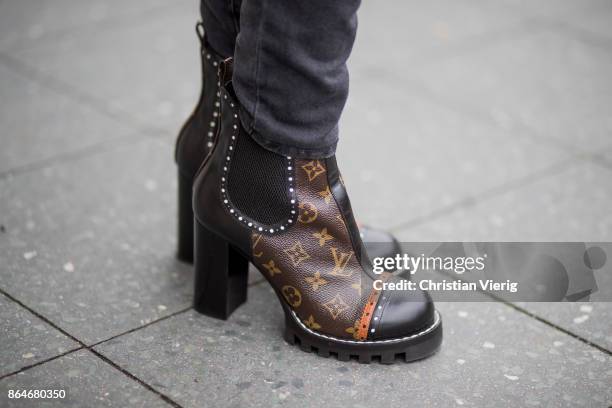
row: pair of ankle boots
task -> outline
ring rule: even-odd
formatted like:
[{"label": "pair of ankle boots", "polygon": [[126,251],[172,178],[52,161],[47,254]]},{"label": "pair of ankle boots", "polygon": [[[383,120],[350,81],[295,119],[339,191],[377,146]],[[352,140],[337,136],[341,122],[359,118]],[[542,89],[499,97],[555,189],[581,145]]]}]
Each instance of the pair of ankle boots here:
[{"label": "pair of ankle boots", "polygon": [[195,263],[195,283],[194,306],[196,310],[209,316],[225,319],[246,300],[249,261],[263,274],[276,293],[285,315],[285,340],[307,351],[314,351],[323,356],[333,355],[344,361],[354,357],[363,363],[375,359],[392,364],[398,357],[408,361],[424,358],[438,350],[442,340],[441,319],[427,293],[422,291],[388,291],[374,289],[374,280],[393,281],[398,279],[394,274],[373,274],[365,241],[376,242],[376,256],[392,256],[400,250],[396,240],[387,233],[357,226],[335,157],[320,159],[302,159],[279,155],[260,147],[243,128],[239,118],[239,103],[231,87],[231,59],[224,60],[207,45],[204,36],[200,34],[203,87],[198,105],[179,133],[176,150],[179,178],[179,224],[178,257]]}]

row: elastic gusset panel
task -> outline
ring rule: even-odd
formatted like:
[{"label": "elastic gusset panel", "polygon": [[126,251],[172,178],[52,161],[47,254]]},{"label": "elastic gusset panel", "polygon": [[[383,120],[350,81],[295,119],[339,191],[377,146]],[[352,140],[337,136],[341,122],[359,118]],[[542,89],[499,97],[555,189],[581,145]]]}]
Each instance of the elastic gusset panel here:
[{"label": "elastic gusset panel", "polygon": [[273,225],[285,221],[290,215],[291,207],[285,169],[285,158],[261,147],[249,136],[243,133],[237,138],[227,182],[228,195],[232,203],[242,214],[263,225]]}]

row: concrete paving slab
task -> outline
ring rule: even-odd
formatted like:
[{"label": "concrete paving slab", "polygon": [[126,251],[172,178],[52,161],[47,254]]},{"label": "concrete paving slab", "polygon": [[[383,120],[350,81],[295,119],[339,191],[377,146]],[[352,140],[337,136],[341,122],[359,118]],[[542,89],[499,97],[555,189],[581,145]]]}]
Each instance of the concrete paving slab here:
[{"label": "concrete paving slab", "polygon": [[606,0],[586,0],[582,1],[566,0],[542,0],[538,1],[520,0],[503,0],[499,2],[500,5],[506,5],[514,10],[525,14],[531,16],[549,19],[557,19],[570,18],[579,13],[589,10],[597,9],[605,6],[610,3]]},{"label": "concrete paving slab", "polygon": [[11,102],[4,104],[0,114],[0,122],[3,126],[0,135],[0,173],[16,170],[48,160],[58,156],[76,152],[108,140],[127,137],[135,132],[131,129],[89,107],[33,81],[27,79],[0,64],[0,79],[3,100]]},{"label": "concrete paving slab", "polygon": [[474,46],[479,42],[473,40],[509,30],[513,32],[516,26],[521,24],[526,17],[521,11],[501,6],[494,2],[461,0],[457,1],[439,0],[424,2],[413,0],[394,0],[382,2],[362,2],[359,14],[359,28],[354,51],[350,58],[351,78],[355,80],[370,78],[382,67],[392,68],[401,73],[408,74],[414,64],[429,53],[449,49]]},{"label": "concrete paving slab", "polygon": [[[511,40],[491,44],[469,53],[449,57],[413,70],[413,81],[425,87],[434,94],[437,100],[469,115],[480,117],[515,134],[527,132],[573,151],[596,152],[609,145],[609,135],[612,128],[612,120],[607,109],[612,101],[612,82],[608,73],[612,70],[612,55],[608,50],[574,38],[571,34],[558,30],[549,29],[544,26]],[[388,80],[399,75],[389,71]]]},{"label": "concrete paving slab", "polygon": [[59,0],[52,3],[42,0],[21,0],[17,2],[6,1],[0,2],[0,50],[4,51],[22,47],[49,40],[50,37],[89,26],[103,24],[113,20],[129,18],[134,21],[138,21],[138,17],[151,10],[168,4],[162,0],[148,0],[136,2],[128,2],[120,0],[104,0],[93,3],[74,0]]},{"label": "concrete paving slab", "polygon": [[361,365],[356,362],[344,363],[306,353],[282,341],[282,313],[268,285],[258,285],[250,291],[248,304],[242,307],[226,322],[210,319],[191,311],[95,347],[102,353],[157,387],[186,408],[205,405],[225,407],[246,406],[353,406],[358,407],[411,405],[441,407],[462,405],[491,406],[553,406],[601,405],[611,400],[612,394],[608,385],[612,377],[609,356],[502,304],[494,303],[439,303],[445,330],[445,338],[440,352],[429,359],[410,364],[382,365]]},{"label": "concrete paving slab", "polygon": [[520,306],[541,317],[608,350],[612,350],[612,302],[606,302],[548,303],[535,303],[519,303]]},{"label": "concrete paving slab", "polygon": [[2,338],[2,347],[0,347],[0,377],[40,362],[79,347],[78,343],[72,340],[29,311],[0,293],[0,315]]},{"label": "concrete paving slab", "polygon": [[[409,226],[397,234],[402,241],[467,242],[485,242],[502,241],[516,242],[543,241],[585,242],[587,247],[612,240],[612,214],[607,204],[612,197],[612,190],[609,186],[610,171],[601,166],[588,163],[580,163],[552,176],[532,182],[521,188],[475,204],[469,207],[461,208],[418,225]],[[601,301],[587,304],[577,303],[525,303],[520,306],[553,323],[608,349],[612,349],[610,342],[612,303],[604,301],[611,299],[612,277],[609,261],[605,267],[593,272],[598,284],[598,290],[592,298]]]},{"label": "concrete paving slab", "polygon": [[375,78],[368,82],[356,83],[351,89],[351,96],[340,126],[341,137],[337,155],[357,218],[369,224],[390,228],[426,215],[493,188],[528,176],[565,159],[568,153],[535,142],[529,138],[511,134],[499,128],[467,118],[416,95],[400,83],[394,88]]},{"label": "concrete paving slab", "polygon": [[176,175],[170,148],[154,140],[147,140],[78,160],[57,164],[40,171],[27,173],[0,181],[0,217],[3,230],[0,239],[1,282],[4,290],[87,344],[96,342],[190,306],[192,290],[192,267],[175,260]]},{"label": "concrete paving slab", "polygon": [[130,25],[104,31],[96,27],[80,30],[76,34],[64,36],[52,43],[45,43],[11,55],[46,74],[55,77],[108,104],[110,108],[129,114],[144,126],[168,131],[168,138],[175,138],[180,126],[194,107],[200,90],[200,69],[199,46],[195,31],[195,24],[199,17],[196,3],[181,1],[162,15]]},{"label": "concrete paving slab", "polygon": [[[3,407],[113,407],[124,406],[143,407],[167,407],[171,406],[154,393],[111,366],[86,349],[62,357],[0,381],[0,402]],[[65,390],[66,398],[50,399],[8,399],[8,390],[44,390]]]},{"label": "concrete paving slab", "polygon": [[612,149],[608,150],[604,153],[604,158],[611,166],[612,164]]},{"label": "concrete paving slab", "polygon": [[466,242],[492,242],[496,241],[523,242],[535,241],[546,242],[552,241],[571,242],[610,242],[612,238],[612,215],[609,204],[612,197],[612,187],[609,182],[611,172],[604,167],[586,162],[580,162],[549,176],[535,179],[505,193],[474,203],[470,206],[457,208],[446,215],[442,215],[418,225],[408,225],[398,233],[401,241]]},{"label": "concrete paving slab", "polygon": [[612,21],[612,4],[608,1],[602,1],[601,4],[574,12],[560,20],[568,25],[567,29],[584,39],[590,41],[603,47],[609,47],[612,39],[612,30],[610,22]]}]

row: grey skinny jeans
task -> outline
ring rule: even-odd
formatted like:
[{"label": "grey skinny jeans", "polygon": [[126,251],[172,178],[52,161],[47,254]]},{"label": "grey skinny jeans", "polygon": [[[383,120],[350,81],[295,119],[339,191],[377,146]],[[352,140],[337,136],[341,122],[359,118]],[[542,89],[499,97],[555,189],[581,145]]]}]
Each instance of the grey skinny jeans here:
[{"label": "grey skinny jeans", "polygon": [[279,154],[305,158],[321,158],[333,155],[338,141],[338,123],[348,95],[349,79],[346,63],[354,43],[357,26],[357,10],[361,0],[201,0],[201,13],[208,43],[217,52],[226,57],[234,56],[233,87],[242,106],[241,120],[244,127],[260,145]]}]

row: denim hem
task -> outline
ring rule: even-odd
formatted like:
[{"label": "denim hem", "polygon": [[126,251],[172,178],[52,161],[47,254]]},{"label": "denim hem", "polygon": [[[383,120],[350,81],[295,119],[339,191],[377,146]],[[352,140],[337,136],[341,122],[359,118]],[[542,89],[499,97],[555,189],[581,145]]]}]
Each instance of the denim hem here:
[{"label": "denim hem", "polygon": [[241,107],[239,114],[242,125],[249,134],[259,145],[265,149],[284,156],[289,156],[302,159],[321,159],[334,156],[338,142],[338,137],[336,136],[331,144],[327,144],[323,146],[315,148],[308,148],[295,146],[270,140],[263,136],[253,128],[253,117],[247,112],[245,108]]}]

